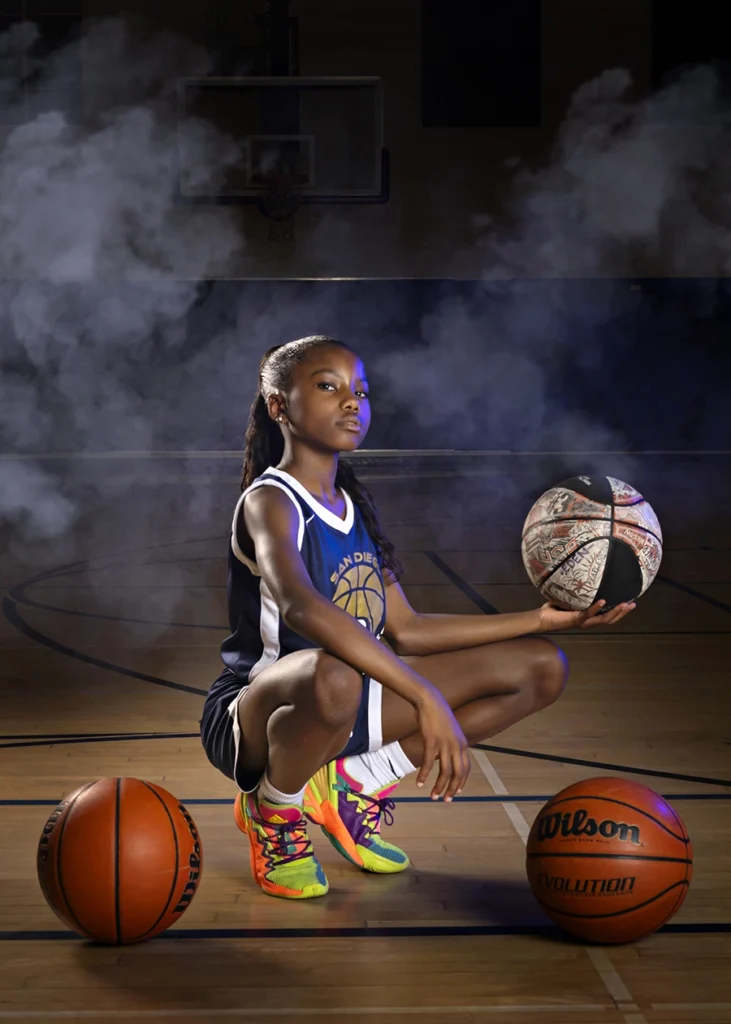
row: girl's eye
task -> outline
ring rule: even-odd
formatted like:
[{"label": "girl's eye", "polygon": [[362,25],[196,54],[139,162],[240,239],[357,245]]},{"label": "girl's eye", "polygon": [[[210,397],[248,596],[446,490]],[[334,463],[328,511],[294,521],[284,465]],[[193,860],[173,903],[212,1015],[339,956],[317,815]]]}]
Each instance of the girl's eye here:
[{"label": "girl's eye", "polygon": [[[316,386],[321,389],[332,389],[333,391],[337,390],[336,386],[331,382],[321,381],[317,382]],[[369,396],[368,391],[360,390],[355,393],[364,400],[368,400]]]}]

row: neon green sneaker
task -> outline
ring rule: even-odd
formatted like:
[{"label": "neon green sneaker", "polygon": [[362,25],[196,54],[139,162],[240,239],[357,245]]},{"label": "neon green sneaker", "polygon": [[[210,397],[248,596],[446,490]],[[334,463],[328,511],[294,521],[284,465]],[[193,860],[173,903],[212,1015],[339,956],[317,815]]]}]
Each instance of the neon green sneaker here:
[{"label": "neon green sneaker", "polygon": [[302,808],[296,805],[284,805],[272,803],[254,794],[238,794],[234,806],[234,818],[239,829],[248,835],[250,847],[250,864],[253,878],[266,894],[291,899],[305,899],[325,895],[328,891],[329,885],[321,865],[314,854]]},{"label": "neon green sneaker", "polygon": [[402,871],[409,866],[409,859],[406,853],[397,847],[382,840],[380,834],[381,818],[385,816],[386,824],[393,824],[394,801],[388,798],[396,784],[370,795],[361,792],[359,784],[344,770],[344,759],[337,759],[322,767],[309,782],[305,790],[304,811],[307,818],[320,826],[332,845],[347,859],[364,870],[377,873],[394,873]]}]

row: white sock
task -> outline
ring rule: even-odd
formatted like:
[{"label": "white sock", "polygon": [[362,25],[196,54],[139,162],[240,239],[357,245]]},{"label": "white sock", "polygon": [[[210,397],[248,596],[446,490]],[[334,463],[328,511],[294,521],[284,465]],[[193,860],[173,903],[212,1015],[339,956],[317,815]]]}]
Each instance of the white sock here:
[{"label": "white sock", "polygon": [[404,752],[399,742],[394,742],[377,750],[344,758],[344,769],[353,779],[361,784],[364,793],[370,794],[394,784],[407,775],[417,770]]},{"label": "white sock", "polygon": [[295,805],[302,806],[304,800],[305,786],[298,793],[292,794],[287,794],[282,792],[272,785],[269,779],[267,771],[265,772],[260,782],[258,789],[258,794],[269,802],[280,804]]}]

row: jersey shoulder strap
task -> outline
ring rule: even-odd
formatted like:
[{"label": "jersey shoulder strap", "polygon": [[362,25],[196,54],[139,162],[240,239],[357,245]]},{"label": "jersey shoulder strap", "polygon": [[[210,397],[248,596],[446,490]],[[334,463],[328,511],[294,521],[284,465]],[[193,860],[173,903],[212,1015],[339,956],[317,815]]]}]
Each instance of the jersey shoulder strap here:
[{"label": "jersey shoulder strap", "polygon": [[287,482],[265,472],[250,484],[241,494],[236,505],[231,524],[231,547],[236,558],[250,569],[253,574],[259,576],[259,572],[255,562],[248,558],[241,549],[237,537],[237,525],[244,501],[247,495],[257,488],[264,486],[270,486],[278,488],[288,495],[297,510],[299,520],[297,544],[301,551],[305,529],[305,517],[300,498]]}]

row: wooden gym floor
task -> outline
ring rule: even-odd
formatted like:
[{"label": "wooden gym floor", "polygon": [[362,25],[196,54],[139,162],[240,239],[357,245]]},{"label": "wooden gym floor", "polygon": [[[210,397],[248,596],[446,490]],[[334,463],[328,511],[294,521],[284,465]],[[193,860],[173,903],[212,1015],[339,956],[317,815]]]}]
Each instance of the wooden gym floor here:
[{"label": "wooden gym floor", "polygon": [[[42,459],[33,468],[47,475],[25,518],[1,536],[3,591],[0,786],[0,1021],[164,1021],[369,1019],[388,1024],[414,1016],[428,1024],[605,1022],[609,1024],[720,1024],[731,1020],[731,756],[729,665],[731,661],[731,474],[727,455],[517,456],[485,455],[371,458],[360,464],[406,564],[405,588],[417,609],[472,613],[536,606],[519,557],[522,519],[539,491],[576,471],[612,472],[646,492],[665,529],[665,556],[660,576],[635,613],[614,629],[561,635],[572,668],[569,689],[556,706],[494,738],[488,751],[475,751],[469,791],[452,806],[428,804],[408,779],[401,786],[391,838],[409,850],[414,867],[401,877],[367,877],[341,860],[318,833],[312,834],[332,884],[326,899],[294,904],[265,897],[250,880],[247,850],[231,819],[232,786],[208,765],[195,733],[204,693],[219,671],[218,646],[225,633],[225,537],[238,489],[235,456]],[[687,900],[669,927],[636,945],[590,949],[552,930],[526,886],[523,839],[542,802],[573,780],[604,774],[622,774],[666,794],[687,825],[695,848],[695,874]],[[35,847],[44,822],[59,798],[87,780],[125,774],[161,783],[186,803],[201,830],[205,860],[201,889],[174,932],[137,947],[98,948],[67,933],[43,901],[35,876]],[[75,522],[40,545],[23,538],[23,527],[75,508]],[[71,505],[50,504],[55,487]]]}]

